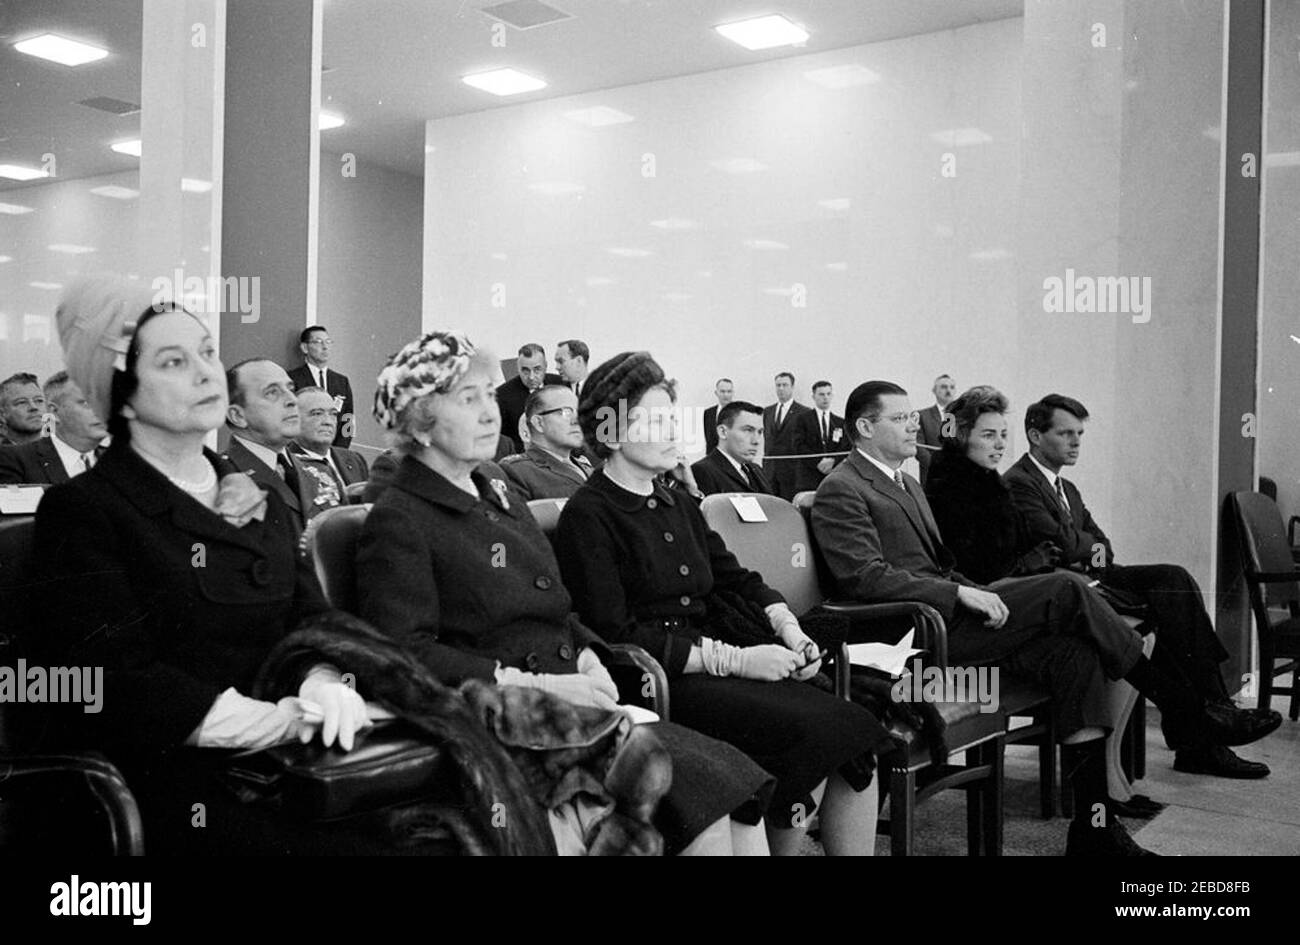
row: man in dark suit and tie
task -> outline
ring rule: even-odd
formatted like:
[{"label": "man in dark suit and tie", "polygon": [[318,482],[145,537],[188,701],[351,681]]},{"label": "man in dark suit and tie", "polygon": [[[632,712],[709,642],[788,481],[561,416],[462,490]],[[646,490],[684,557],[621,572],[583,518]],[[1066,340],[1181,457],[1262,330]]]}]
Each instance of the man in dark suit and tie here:
[{"label": "man in dark suit and tie", "polygon": [[525,451],[502,460],[500,466],[525,499],[568,498],[584,485],[594,468],[582,451],[583,437],[577,416],[578,400],[572,390],[563,385],[544,386],[530,395],[524,408],[531,441]]},{"label": "man in dark suit and tie", "polygon": [[44,436],[43,426],[46,409],[45,398],[36,376],[27,372],[18,372],[0,382],[0,446],[17,445],[32,442]]},{"label": "man in dark suit and tie", "polygon": [[[843,454],[849,448],[844,429],[844,419],[832,413],[833,387],[830,382],[822,380],[815,383],[812,388],[814,408],[799,415],[795,421],[793,452],[797,454]],[[842,460],[843,456],[823,455],[797,461],[796,478],[796,492],[815,490],[827,474]]]},{"label": "man in dark suit and tie", "polygon": [[576,397],[580,400],[589,370],[590,349],[585,342],[575,339],[558,342],[555,355],[556,370],[563,383],[572,390]]},{"label": "man in dark suit and tie", "polygon": [[497,402],[501,417],[501,433],[510,438],[515,447],[515,452],[523,452],[525,445],[522,428],[525,404],[529,394],[545,385],[564,385],[564,380],[560,376],[546,372],[546,358],[544,350],[538,343],[527,343],[519,349],[516,364],[518,375],[497,387]]},{"label": "man in dark suit and tie", "polygon": [[[1088,412],[1078,400],[1052,393],[1026,409],[1025,429],[1031,448],[1004,475],[1016,507],[1023,513],[1032,542],[1051,541],[1063,550],[1063,566],[1079,571],[1148,605],[1155,622],[1157,644],[1150,659],[1168,674],[1185,680],[1203,700],[1224,707],[1234,707],[1219,667],[1229,656],[1219,640],[1204,604],[1200,586],[1184,568],[1170,564],[1117,566],[1110,541],[1089,512],[1076,485],[1060,476],[1062,468],[1077,463]],[[1211,745],[1177,750],[1173,767],[1179,771],[1246,779],[1267,777],[1268,765],[1242,759],[1225,746]],[[1249,710],[1264,735],[1281,724],[1281,715],[1274,711]]]},{"label": "man in dark suit and tie", "polygon": [[323,325],[315,325],[305,329],[300,335],[300,347],[306,362],[288,373],[295,388],[318,387],[328,392],[338,403],[340,414],[338,426],[333,445],[348,449],[355,433],[355,419],[353,395],[349,380],[346,376],[327,367],[332,351],[332,341]]},{"label": "man in dark suit and tie", "polygon": [[943,374],[935,379],[932,390],[936,403],[919,412],[919,420],[921,428],[917,438],[918,448],[916,457],[920,471],[920,481],[923,486],[926,481],[933,452],[923,447],[928,445],[937,449],[941,444],[944,411],[956,396],[956,383],[948,374]]},{"label": "man in dark suit and tie", "polygon": [[763,425],[762,408],[744,401],[731,401],[720,409],[718,447],[690,467],[700,491],[705,495],[728,492],[774,494],[762,470],[754,461],[762,440]]},{"label": "man in dark suit and tie", "polygon": [[715,385],[715,396],[717,400],[717,404],[706,409],[704,413],[703,424],[703,431],[706,455],[718,448],[719,437],[717,428],[720,422],[719,415],[720,409],[731,403],[734,397],[734,384],[730,378],[720,378]]},{"label": "man in dark suit and tie", "polygon": [[777,398],[777,402],[764,408],[764,471],[776,495],[792,500],[797,491],[797,461],[777,460],[772,458],[794,454],[794,422],[797,417],[810,409],[794,400],[794,375],[788,372],[781,372],[774,377]]},{"label": "man in dark suit and tie", "polygon": [[1142,654],[1141,638],[1076,577],[1062,572],[1023,578],[1005,578],[986,588],[978,586],[953,569],[953,555],[944,545],[920,483],[900,471],[904,461],[914,455],[919,420],[902,388],[886,381],[870,381],[855,388],[846,405],[846,422],[855,450],[819,486],[811,515],[813,531],[839,596],[866,602],[921,601],[936,609],[946,624],[949,665],[991,665],[1029,677],[1051,691],[1053,713],[1063,745],[1062,769],[1075,791],[1075,816],[1069,831],[1067,854],[1134,855],[1143,853],[1115,818],[1095,816],[1106,808],[1107,790],[1104,736],[1111,722],[1104,681],[1124,678],[1160,707],[1165,735],[1173,744],[1241,744],[1258,736],[1247,730],[1239,713],[1209,711],[1187,686],[1156,669]]},{"label": "man in dark suit and tie", "polygon": [[66,371],[60,371],[45,382],[43,393],[51,417],[52,435],[21,445],[0,447],[0,484],[30,483],[37,484],[56,484],[64,482],[93,466],[100,452],[99,445],[107,434],[106,423],[95,414],[76,383],[70,379]]},{"label": "man in dark suit and tie", "polygon": [[300,433],[288,447],[309,478],[313,495],[307,516],[308,520],[325,509],[348,503],[346,487],[352,484],[366,481],[368,477],[367,463],[361,453],[333,446],[339,413],[333,398],[321,388],[309,387],[295,391],[300,419]]},{"label": "man in dark suit and tie", "polygon": [[308,475],[288,450],[288,445],[300,433],[301,423],[296,396],[287,373],[270,359],[256,358],[241,362],[226,370],[229,401],[226,423],[233,435],[226,451],[228,457],[240,470],[249,474],[260,487],[277,493],[288,507],[299,531],[303,529],[312,508],[316,493],[304,480]]}]

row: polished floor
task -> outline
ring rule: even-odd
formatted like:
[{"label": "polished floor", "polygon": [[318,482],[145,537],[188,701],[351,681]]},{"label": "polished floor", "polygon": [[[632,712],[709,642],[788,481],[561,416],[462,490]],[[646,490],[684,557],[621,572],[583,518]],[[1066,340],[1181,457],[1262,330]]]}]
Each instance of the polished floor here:
[{"label": "polished floor", "polygon": [[[1259,781],[1238,781],[1179,773],[1172,769],[1173,753],[1165,747],[1160,731],[1158,710],[1147,707],[1147,776],[1135,785],[1135,790],[1169,806],[1150,821],[1130,820],[1125,824],[1138,842],[1161,855],[1300,856],[1300,722],[1284,721],[1281,728],[1264,740],[1236,751],[1244,758],[1269,764],[1271,776]],[[1007,750],[1004,852],[1007,856],[1062,855],[1069,823],[1059,816],[1047,822],[1038,817],[1036,749],[1015,746]],[[915,839],[915,855],[965,855],[964,795],[951,790],[926,802],[919,808]],[[887,839],[879,838],[876,855],[889,855]],[[822,850],[810,841],[804,853],[818,856]]]}]

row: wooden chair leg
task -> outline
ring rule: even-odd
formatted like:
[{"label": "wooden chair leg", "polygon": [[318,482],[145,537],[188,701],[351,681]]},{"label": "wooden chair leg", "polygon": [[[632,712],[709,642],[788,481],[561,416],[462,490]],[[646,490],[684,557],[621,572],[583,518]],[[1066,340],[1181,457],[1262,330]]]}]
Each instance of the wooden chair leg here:
[{"label": "wooden chair leg", "polygon": [[910,856],[913,850],[916,783],[915,774],[905,769],[896,769],[892,772],[890,789],[891,797],[890,826],[892,856]]},{"label": "wooden chair leg", "polygon": [[985,856],[1001,856],[1003,852],[1004,826],[1004,761],[1005,741],[1000,737],[982,745],[982,760],[990,766],[990,773],[987,782],[985,796],[983,803]]},{"label": "wooden chair leg", "polygon": [[[967,856],[982,856],[984,844],[984,824],[985,784],[981,781],[965,786],[967,825]],[[983,747],[968,752],[968,764],[973,766],[983,764]]]}]

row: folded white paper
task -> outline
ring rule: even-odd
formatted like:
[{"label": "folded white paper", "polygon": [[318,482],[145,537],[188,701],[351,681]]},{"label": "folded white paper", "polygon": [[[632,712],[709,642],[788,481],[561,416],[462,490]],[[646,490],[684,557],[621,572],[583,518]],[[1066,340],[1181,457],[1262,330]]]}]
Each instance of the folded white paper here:
[{"label": "folded white paper", "polygon": [[907,661],[922,650],[911,647],[914,631],[910,630],[897,644],[869,643],[852,644],[848,646],[850,662],[855,665],[873,668],[894,677],[901,676],[907,669]]},{"label": "folded white paper", "polygon": [[0,514],[35,514],[38,505],[44,493],[44,489],[39,486],[8,485],[0,488]]},{"label": "folded white paper", "polygon": [[758,523],[769,521],[757,497],[753,495],[738,494],[729,496],[730,501],[740,517],[742,521]]}]

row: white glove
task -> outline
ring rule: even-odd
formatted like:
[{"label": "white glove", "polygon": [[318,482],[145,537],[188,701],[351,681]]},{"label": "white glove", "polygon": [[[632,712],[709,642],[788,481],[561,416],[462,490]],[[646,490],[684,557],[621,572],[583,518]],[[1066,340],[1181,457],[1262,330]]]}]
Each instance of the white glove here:
[{"label": "white glove", "polygon": [[304,731],[309,739],[315,728],[313,724],[304,720],[304,707],[299,699],[288,696],[274,703],[245,697],[232,687],[219,695],[198,727],[186,740],[186,744],[207,748],[260,749],[301,738]]},{"label": "white glove", "polygon": [[591,678],[596,682],[613,691],[616,702],[618,697],[617,687],[610,674],[597,655],[590,647],[585,647],[579,654],[576,662],[578,672]]},{"label": "white glove", "polygon": [[[355,689],[343,683],[340,675],[333,667],[321,665],[312,670],[300,685],[299,697],[303,702],[319,707],[321,716],[320,727],[322,744],[327,747],[334,743],[336,736],[339,746],[345,751],[351,751],[356,734],[372,724],[368,716],[365,702]],[[304,743],[310,741],[312,732],[308,730],[300,736]]]},{"label": "white glove", "polygon": [[797,619],[785,603],[777,603],[766,606],[765,612],[773,629],[778,637],[787,648],[801,655],[803,660],[796,672],[792,674],[795,679],[801,681],[813,677],[820,667],[820,662],[813,658],[821,651],[816,643],[802,631]]},{"label": "white glove", "polygon": [[616,688],[606,673],[605,680],[581,673],[559,675],[553,674],[538,674],[521,671],[512,667],[498,668],[495,675],[497,684],[503,686],[517,686],[542,690],[574,704],[613,711],[618,709]]}]

